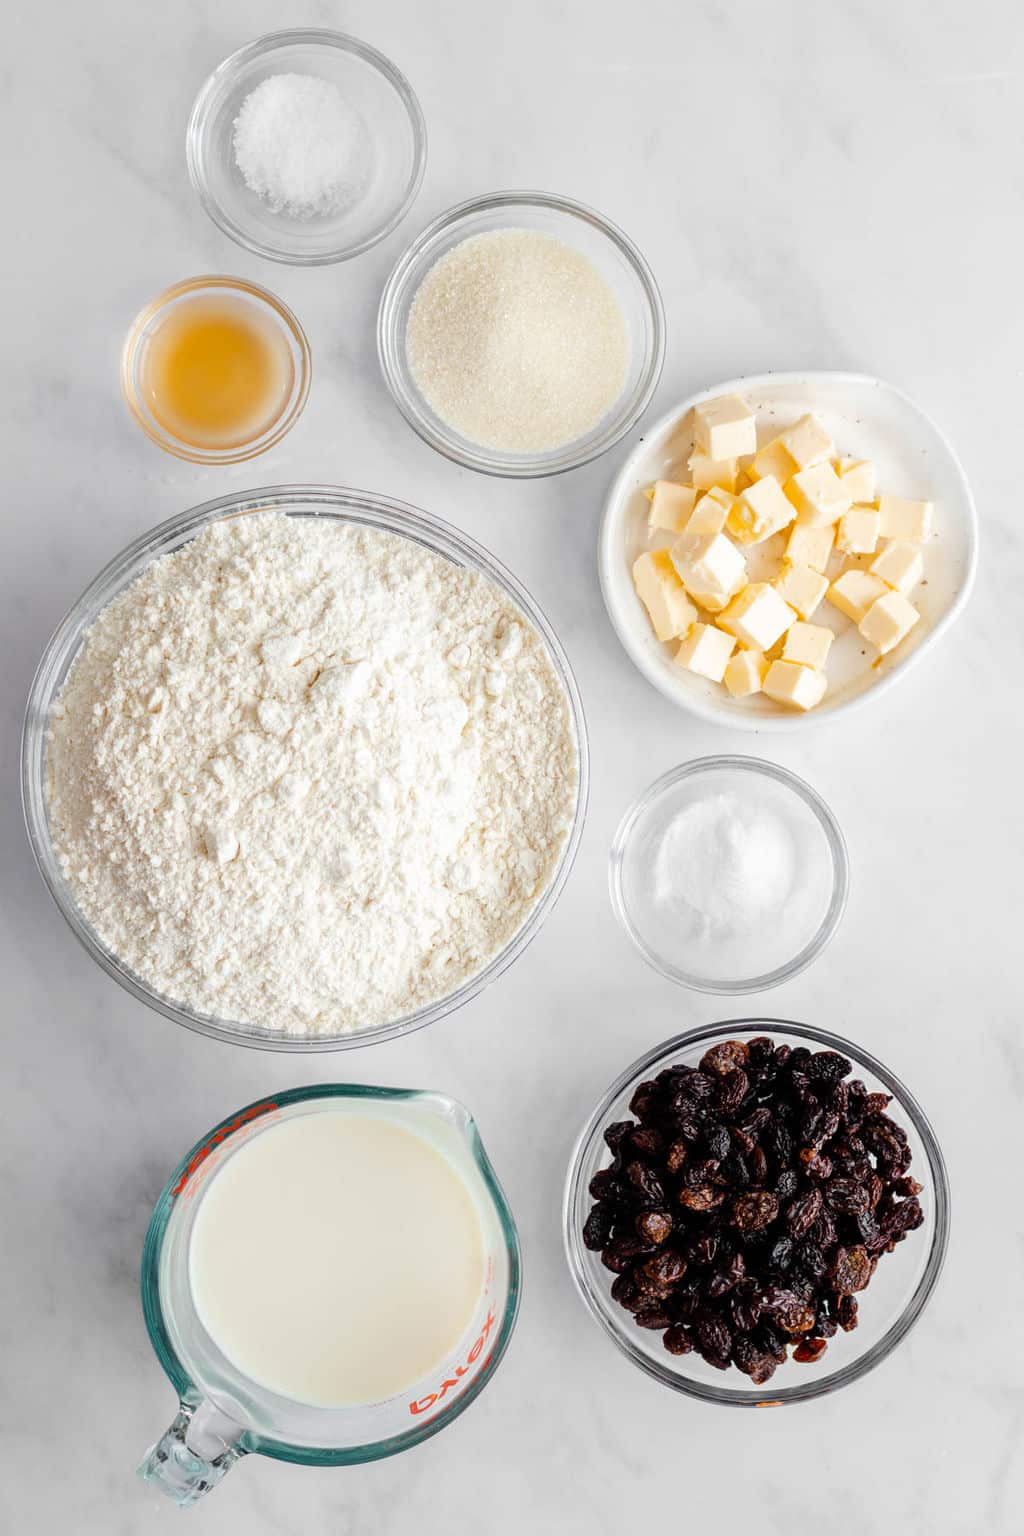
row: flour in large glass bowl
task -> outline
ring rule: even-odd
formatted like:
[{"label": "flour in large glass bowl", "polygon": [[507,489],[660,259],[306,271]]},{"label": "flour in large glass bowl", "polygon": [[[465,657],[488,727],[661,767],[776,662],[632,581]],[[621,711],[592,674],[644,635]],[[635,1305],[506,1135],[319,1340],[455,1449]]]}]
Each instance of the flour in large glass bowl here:
[{"label": "flour in large glass bowl", "polygon": [[308,1037],[374,1028],[449,995],[508,944],[550,884],[578,807],[579,758],[565,693],[541,637],[500,587],[473,568],[458,566],[409,538],[353,524],[260,513],[213,522],[189,543],[151,563],[93,621],[52,709],[46,756],[47,808],[54,851],[79,909],[105,946],[154,990],[196,1012]]}]

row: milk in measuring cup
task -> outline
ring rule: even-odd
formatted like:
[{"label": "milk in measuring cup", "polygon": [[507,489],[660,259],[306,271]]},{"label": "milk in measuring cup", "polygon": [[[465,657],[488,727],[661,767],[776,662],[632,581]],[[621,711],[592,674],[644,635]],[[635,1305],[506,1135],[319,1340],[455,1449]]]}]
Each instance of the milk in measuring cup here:
[{"label": "milk in measuring cup", "polygon": [[199,1203],[189,1245],[189,1281],[198,1316],[220,1350],[249,1380],[291,1399],[322,1407],[372,1403],[397,1395],[441,1364],[468,1328],[484,1288],[484,1238],[473,1196],[455,1167],[429,1140],[386,1116],[331,1108],[272,1124],[240,1148],[211,1180]]}]

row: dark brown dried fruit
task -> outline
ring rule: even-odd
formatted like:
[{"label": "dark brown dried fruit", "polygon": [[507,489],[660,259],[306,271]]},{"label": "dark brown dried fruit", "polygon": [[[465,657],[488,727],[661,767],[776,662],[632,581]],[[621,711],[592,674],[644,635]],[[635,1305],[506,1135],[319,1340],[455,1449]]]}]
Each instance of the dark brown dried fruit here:
[{"label": "dark brown dried fruit", "polygon": [[758,1191],[742,1195],[732,1203],[732,1219],[737,1229],[746,1234],[760,1232],[770,1225],[778,1216],[779,1206],[777,1197],[769,1191]]},{"label": "dark brown dried fruit", "polygon": [[891,1098],[849,1077],[850,1063],[838,1052],[777,1045],[764,1035],[749,1041],[721,1041],[706,1052],[698,1068],[679,1063],[636,1087],[630,1105],[634,1118],[609,1125],[604,1133],[613,1161],[594,1175],[590,1187],[594,1202],[584,1222],[583,1241],[614,1274],[611,1295],[644,1328],[660,1332],[667,1352],[683,1354],[695,1349],[716,1369],[736,1368],[760,1385],[789,1354],[802,1363],[819,1359],[838,1330],[858,1326],[857,1294],[867,1287],[881,1255],[892,1250],[925,1221],[920,1185],[907,1171],[912,1156],[906,1131],[886,1113]]}]

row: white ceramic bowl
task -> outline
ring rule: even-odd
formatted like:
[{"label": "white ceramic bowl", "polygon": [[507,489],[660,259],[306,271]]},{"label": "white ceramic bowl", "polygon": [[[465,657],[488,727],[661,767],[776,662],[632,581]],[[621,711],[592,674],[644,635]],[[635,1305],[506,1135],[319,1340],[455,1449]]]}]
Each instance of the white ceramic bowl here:
[{"label": "white ceramic bowl", "polygon": [[[599,573],[607,610],[625,649],[641,672],[668,698],[708,721],[743,729],[792,731],[878,696],[907,673],[948,630],[965,605],[973,583],[977,552],[977,515],[965,473],[948,439],[911,399],[884,381],[857,373],[772,373],[727,381],[685,399],[644,434],[615,479],[606,502],[599,540]],[[854,625],[825,601],[812,620],[836,632],[828,666],[829,690],[820,706],[807,714],[790,711],[761,694],[734,700],[723,687],[675,665],[672,644],[658,643],[631,581],[631,563],[647,545],[645,488],[658,478],[685,477],[686,460],[693,446],[692,409],[699,402],[733,392],[741,393],[757,411],[759,440],[763,442],[809,411],[820,417],[842,454],[876,461],[882,488],[893,494],[935,501],[935,530],[925,549],[925,581],[912,596],[923,617],[906,641],[878,664],[874,649],[861,639]]]}]

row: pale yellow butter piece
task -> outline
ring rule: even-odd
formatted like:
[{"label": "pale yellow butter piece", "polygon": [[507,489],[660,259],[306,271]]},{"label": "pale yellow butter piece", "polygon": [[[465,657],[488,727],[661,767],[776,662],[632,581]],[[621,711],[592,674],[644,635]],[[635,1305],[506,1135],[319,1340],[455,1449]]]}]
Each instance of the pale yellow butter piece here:
[{"label": "pale yellow butter piece", "polygon": [[724,460],[713,460],[700,449],[696,449],[689,457],[688,466],[694,486],[699,490],[707,490],[717,485],[731,493],[735,493],[738,471],[738,462],[736,458],[728,458]]},{"label": "pale yellow butter piece", "polygon": [[799,521],[810,526],[824,526],[833,524],[852,506],[851,497],[844,487],[832,464],[826,461],[818,463],[800,471],[786,484],[785,492],[796,508]]},{"label": "pale yellow butter piece", "polygon": [[858,627],[862,636],[877,647],[881,655],[885,655],[904,639],[920,618],[918,610],[899,592],[891,589],[874,602],[860,621]]},{"label": "pale yellow butter piece", "polygon": [[744,556],[723,533],[691,533],[687,530],[671,547],[670,556],[678,576],[690,592],[735,592],[747,576]]},{"label": "pale yellow butter piece", "polygon": [[877,495],[877,470],[873,461],[848,458],[843,458],[839,460],[838,470],[840,478],[850,494],[854,505],[867,505],[875,502]]},{"label": "pale yellow butter piece", "polygon": [[768,662],[759,650],[745,649],[735,653],[729,660],[724,673],[724,683],[729,693],[735,697],[745,697],[761,691],[763,680],[768,668]]},{"label": "pale yellow butter piece", "polygon": [[830,587],[826,576],[806,565],[786,564],[773,585],[783,601],[795,609],[802,620],[808,620],[816,610]]},{"label": "pale yellow butter piece", "polygon": [[781,659],[818,670],[824,669],[834,636],[832,631],[825,627],[797,621],[787,632]]},{"label": "pale yellow butter piece", "polygon": [[841,551],[853,554],[872,554],[876,550],[880,532],[880,513],[872,508],[855,505],[839,519],[836,542],[837,548]]},{"label": "pale yellow butter piece", "polygon": [[784,557],[789,563],[806,565],[819,572],[826,570],[835,539],[835,528],[831,525],[814,527],[798,523],[791,528]]},{"label": "pale yellow butter piece", "polygon": [[736,595],[746,587],[748,583],[745,576],[738,586],[731,593],[719,589],[695,590],[690,593],[692,600],[701,608],[711,614],[717,615],[725,609]]},{"label": "pale yellow butter piece", "polygon": [[681,534],[693,510],[699,493],[694,487],[666,480],[659,480],[654,484],[648,517],[648,527],[651,532],[662,530]]},{"label": "pale yellow butter piece", "polygon": [[782,486],[796,473],[800,466],[796,462],[781,439],[777,437],[757,451],[750,467],[756,480],[771,475]]},{"label": "pale yellow butter piece", "polygon": [[693,672],[717,682],[722,682],[727,663],[735,647],[734,638],[715,627],[698,622],[693,625],[675,655],[675,661]]},{"label": "pale yellow butter piece", "polygon": [[924,572],[923,556],[917,547],[908,542],[893,540],[879,553],[871,564],[870,570],[892,588],[907,596],[922,579]]},{"label": "pale yellow butter piece", "polygon": [[744,645],[765,652],[788,630],[798,615],[770,584],[761,582],[750,584],[734,598],[717,622]]},{"label": "pale yellow butter piece", "polygon": [[739,494],[730,512],[728,523],[729,530],[740,542],[748,545],[762,542],[789,525],[795,517],[795,508],[783,492],[779,482],[772,476],[766,476]]},{"label": "pale yellow butter piece", "polygon": [[647,611],[658,640],[665,641],[682,636],[698,618],[698,614],[673,566],[667,550],[658,550],[642,553],[633,564],[632,573],[636,592]]},{"label": "pale yellow butter piece", "polygon": [[719,487],[714,487],[706,493],[698,493],[698,499],[685,528],[686,534],[711,534],[723,532],[729,514],[735,502],[735,497]]},{"label": "pale yellow butter piece", "polygon": [[694,423],[697,446],[712,460],[720,461],[756,453],[756,421],[753,411],[739,395],[731,394],[703,402],[694,408]]},{"label": "pale yellow butter piece", "polygon": [[916,543],[924,542],[931,534],[934,508],[931,501],[915,500],[883,495],[878,498],[881,518],[881,533],[883,537]]},{"label": "pale yellow butter piece", "polygon": [[829,601],[855,623],[859,624],[867,611],[888,589],[880,577],[867,570],[850,569],[843,572],[831,585],[828,590]]},{"label": "pale yellow butter piece", "polygon": [[825,429],[815,416],[807,414],[780,435],[779,439],[800,471],[832,459],[835,455],[835,447]]},{"label": "pale yellow butter piece", "polygon": [[827,686],[827,679],[824,673],[786,660],[776,660],[771,663],[764,680],[763,691],[774,700],[802,710],[808,710],[816,706],[824,696]]}]

